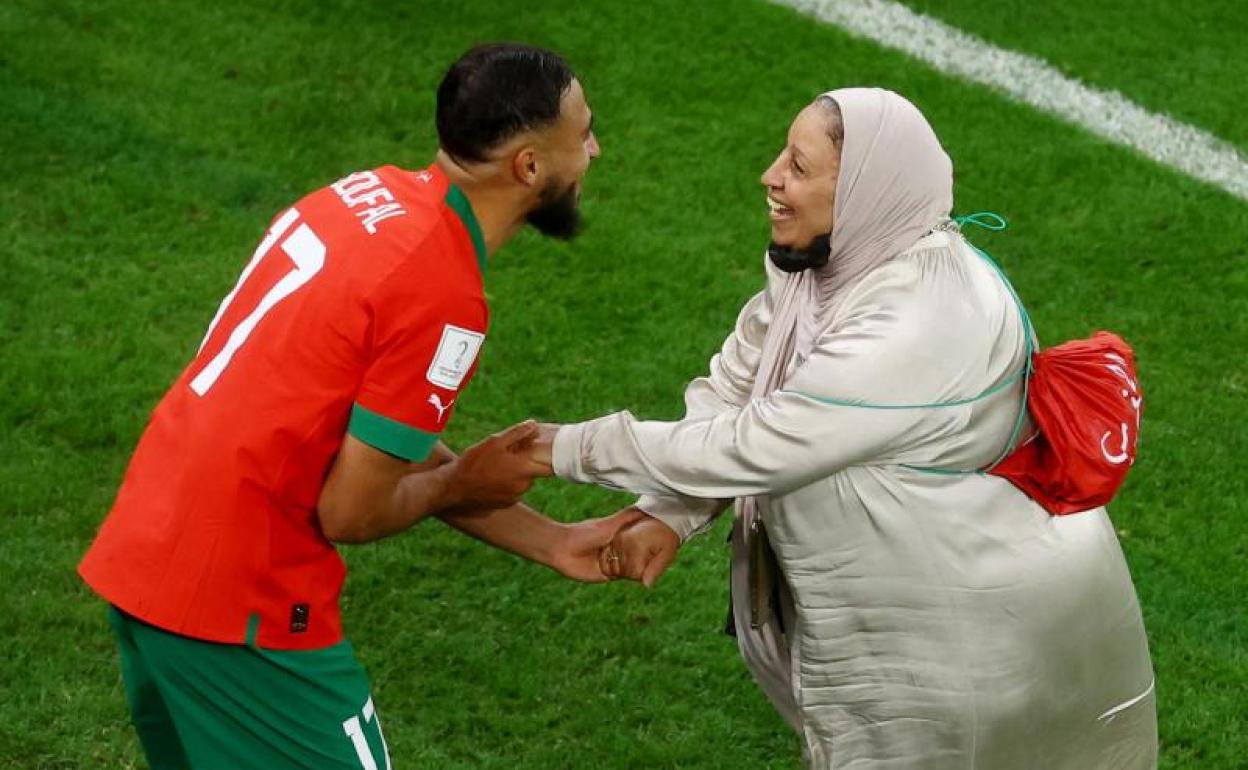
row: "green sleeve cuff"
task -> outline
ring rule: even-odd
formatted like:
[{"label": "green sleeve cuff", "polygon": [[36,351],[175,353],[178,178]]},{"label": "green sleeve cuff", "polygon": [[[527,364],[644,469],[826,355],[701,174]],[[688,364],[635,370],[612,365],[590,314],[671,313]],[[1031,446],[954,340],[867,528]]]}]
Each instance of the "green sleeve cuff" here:
[{"label": "green sleeve cuff", "polygon": [[411,462],[418,462],[426,460],[440,437],[436,434],[427,433],[369,410],[356,403],[353,408],[347,432],[357,439],[379,450]]}]

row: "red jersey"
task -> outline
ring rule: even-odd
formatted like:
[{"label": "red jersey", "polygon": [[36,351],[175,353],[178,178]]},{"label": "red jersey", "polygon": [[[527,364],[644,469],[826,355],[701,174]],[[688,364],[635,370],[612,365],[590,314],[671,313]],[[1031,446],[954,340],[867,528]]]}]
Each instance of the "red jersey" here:
[{"label": "red jersey", "polygon": [[240,643],[247,639],[249,622],[257,623],[255,643],[266,648],[301,649],[327,646],[342,639],[338,600],[346,569],[335,548],[322,534],[315,508],[325,478],[347,432],[378,449],[410,461],[425,460],[449,419],[458,393],[472,377],[489,320],[483,285],[485,242],[467,199],[436,166],[415,173],[389,166],[353,174],[302,199],[275,220],[212,321],[197,355],[157,406],[133,456],[113,507],[78,572],[98,594],[128,613],[165,630],[209,641]]}]

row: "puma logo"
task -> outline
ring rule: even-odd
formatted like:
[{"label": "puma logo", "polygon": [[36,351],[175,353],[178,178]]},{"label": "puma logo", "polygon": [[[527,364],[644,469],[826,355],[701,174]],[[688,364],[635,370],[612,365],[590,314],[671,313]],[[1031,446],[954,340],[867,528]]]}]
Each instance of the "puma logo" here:
[{"label": "puma logo", "polygon": [[445,411],[451,407],[454,403],[456,399],[452,399],[448,404],[443,405],[439,395],[435,393],[429,396],[427,403],[431,404],[439,413],[438,422],[443,420]]}]

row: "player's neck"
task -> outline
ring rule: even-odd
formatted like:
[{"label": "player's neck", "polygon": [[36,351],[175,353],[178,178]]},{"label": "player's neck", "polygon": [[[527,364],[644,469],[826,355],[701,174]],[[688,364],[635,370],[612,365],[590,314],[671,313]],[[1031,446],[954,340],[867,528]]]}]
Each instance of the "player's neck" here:
[{"label": "player's neck", "polygon": [[507,242],[513,237],[524,224],[524,216],[513,196],[502,191],[492,179],[476,174],[457,163],[439,149],[435,162],[453,184],[460,189],[468,200],[482,232],[486,247],[487,255],[492,257]]}]

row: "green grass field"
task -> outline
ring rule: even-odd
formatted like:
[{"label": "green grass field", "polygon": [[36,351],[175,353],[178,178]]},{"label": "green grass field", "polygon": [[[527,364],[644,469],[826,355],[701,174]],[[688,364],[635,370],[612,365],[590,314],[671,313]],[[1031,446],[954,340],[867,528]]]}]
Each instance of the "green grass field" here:
[{"label": "green grass field", "polygon": [[[956,163],[958,211],[995,210],[1012,220],[1007,233],[975,236],[1007,267],[1047,344],[1111,327],[1136,345],[1147,399],[1141,460],[1111,511],[1136,580],[1157,668],[1163,768],[1248,768],[1248,527],[1245,511],[1248,396],[1248,204],[986,90],[938,75],[909,59],[760,0],[681,4],[652,0],[419,2],[222,3],[14,0],[0,4],[0,577],[0,769],[140,768],[104,608],[72,571],[106,511],[148,412],[188,359],[273,212],[348,171],[387,163],[423,167],[434,152],[433,91],[446,65],[474,41],[512,38],[551,46],[569,57],[586,87],[604,151],[586,181],[587,234],[568,246],[524,234],[495,260],[488,277],[494,320],[481,370],[447,435],[455,446],[527,416],[567,422],[622,408],[650,417],[677,417],[684,382],[702,372],[744,299],[758,289],[767,227],[759,175],[781,144],[789,119],[817,92],[847,84],[880,84],[908,94],[926,112]],[[796,742],[753,685],[721,628],[726,599],[725,521],[689,547],[657,587],[575,585],[430,522],[386,543],[347,550],[346,626],[372,676],[391,751],[399,768],[798,768]],[[1119,4],[930,2],[910,4],[992,41],[1047,58],[1064,71],[1247,146],[1248,60],[1239,48],[1248,13],[1239,1]],[[609,513],[630,498],[552,482],[535,487],[529,502],[564,520]]]}]

